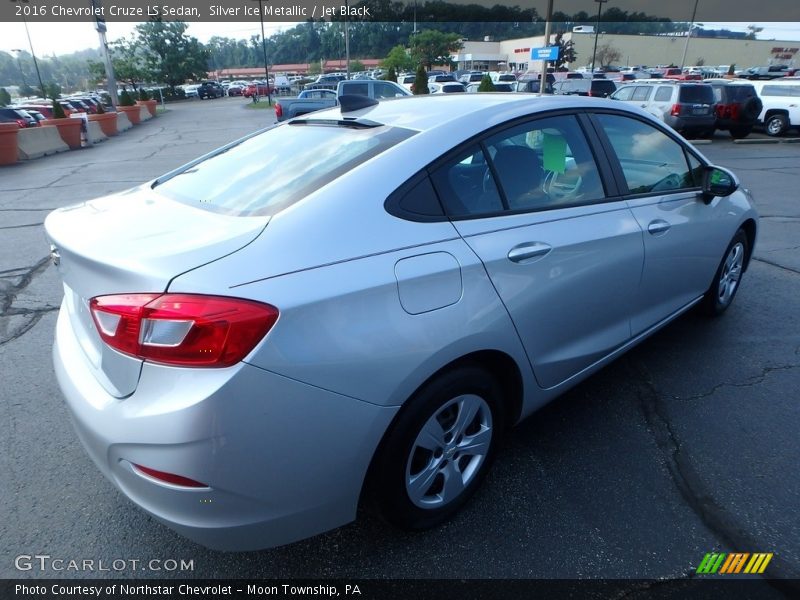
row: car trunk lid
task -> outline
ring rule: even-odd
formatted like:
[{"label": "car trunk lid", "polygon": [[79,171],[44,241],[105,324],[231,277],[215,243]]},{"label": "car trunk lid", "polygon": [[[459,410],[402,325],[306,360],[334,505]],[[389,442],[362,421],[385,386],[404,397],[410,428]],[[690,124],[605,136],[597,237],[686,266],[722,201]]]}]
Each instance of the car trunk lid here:
[{"label": "car trunk lid", "polygon": [[236,217],[217,214],[166,199],[144,186],[123,193],[56,210],[47,217],[45,224],[46,233],[53,247],[53,257],[64,283],[64,302],[62,307],[96,377],[109,394],[121,398],[135,392],[142,363],[140,359],[114,351],[102,341],[89,310],[89,301],[96,296],[125,293],[164,292],[173,278],[187,271],[233,253],[255,239],[267,224],[269,217]]}]

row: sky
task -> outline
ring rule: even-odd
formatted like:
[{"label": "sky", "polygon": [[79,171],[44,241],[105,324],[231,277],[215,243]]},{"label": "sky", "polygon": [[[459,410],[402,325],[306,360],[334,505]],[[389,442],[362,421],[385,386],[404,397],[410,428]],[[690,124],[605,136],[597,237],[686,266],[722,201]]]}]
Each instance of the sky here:
[{"label": "sky", "polygon": [[[47,56],[65,54],[84,49],[99,47],[98,36],[91,22],[79,23],[32,22],[28,24],[32,45],[37,56]],[[204,42],[215,35],[240,39],[246,39],[255,34],[260,35],[260,26],[259,22],[222,23],[194,22],[189,24],[187,33]],[[23,25],[19,23],[0,22],[0,51],[9,51],[19,49],[31,52]],[[777,23],[754,23],[765,28],[758,35],[758,39],[770,39],[790,41],[800,41],[800,22],[781,22]],[[129,36],[137,23],[112,22],[107,24],[108,28],[107,36],[109,41]],[[735,31],[747,31],[747,23],[715,23],[703,22],[704,28],[725,28]],[[292,28],[297,23],[265,23],[265,30],[267,37],[279,31]]]}]

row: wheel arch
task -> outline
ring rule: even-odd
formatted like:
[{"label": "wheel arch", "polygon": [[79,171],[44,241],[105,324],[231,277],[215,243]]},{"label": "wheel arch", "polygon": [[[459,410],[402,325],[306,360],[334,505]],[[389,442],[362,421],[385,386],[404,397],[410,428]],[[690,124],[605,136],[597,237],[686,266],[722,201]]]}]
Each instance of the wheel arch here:
[{"label": "wheel arch", "polygon": [[747,252],[745,257],[744,270],[745,272],[748,268],[753,251],[756,239],[757,227],[754,219],[750,218],[743,222],[740,228],[745,232],[747,238],[748,244]]}]

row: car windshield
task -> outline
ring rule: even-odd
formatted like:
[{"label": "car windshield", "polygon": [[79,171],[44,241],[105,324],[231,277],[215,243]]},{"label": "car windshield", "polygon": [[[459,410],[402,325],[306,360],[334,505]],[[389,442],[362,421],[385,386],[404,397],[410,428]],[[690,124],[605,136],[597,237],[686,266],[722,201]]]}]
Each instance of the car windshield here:
[{"label": "car windshield", "polygon": [[177,172],[157,181],[154,188],[171,199],[209,211],[236,216],[273,215],[394,145],[412,136],[415,132],[406,129],[381,126],[365,128],[337,126],[333,120],[332,125],[282,125],[242,140],[196,163],[192,163]]}]

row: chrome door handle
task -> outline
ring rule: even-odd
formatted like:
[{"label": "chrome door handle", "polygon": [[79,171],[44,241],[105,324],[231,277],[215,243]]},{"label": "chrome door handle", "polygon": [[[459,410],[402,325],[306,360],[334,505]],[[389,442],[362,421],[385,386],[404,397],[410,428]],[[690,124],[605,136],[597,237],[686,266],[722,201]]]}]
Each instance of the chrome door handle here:
[{"label": "chrome door handle", "polygon": [[508,259],[515,263],[526,264],[542,258],[552,250],[552,246],[539,242],[528,242],[517,245],[508,252]]},{"label": "chrome door handle", "polygon": [[661,219],[656,219],[658,220],[651,221],[648,226],[648,232],[653,235],[656,235],[664,233],[669,230],[671,226],[668,222]]}]

